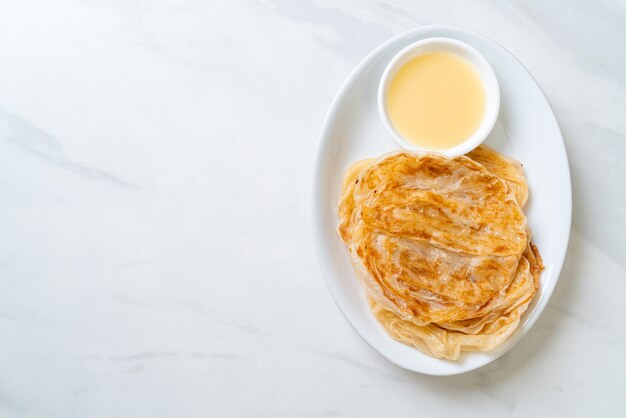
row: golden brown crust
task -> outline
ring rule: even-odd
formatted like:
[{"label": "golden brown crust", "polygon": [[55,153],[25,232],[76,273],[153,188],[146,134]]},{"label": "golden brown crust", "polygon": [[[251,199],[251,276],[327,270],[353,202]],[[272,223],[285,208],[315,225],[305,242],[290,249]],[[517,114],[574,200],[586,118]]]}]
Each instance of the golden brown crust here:
[{"label": "golden brown crust", "polygon": [[506,184],[509,189],[515,196],[520,207],[524,207],[528,197],[528,185],[524,173],[522,164],[515,160],[502,155],[485,145],[481,145],[466,155],[471,159],[483,165],[489,171],[500,178]]},{"label": "golden brown crust", "polygon": [[[525,312],[538,288],[538,277],[543,265],[537,264],[538,259],[532,256],[531,246],[535,248],[531,243],[520,260],[520,267],[516,274],[515,280],[507,287],[504,298],[492,306],[492,310],[486,315],[462,321],[443,323],[432,323],[424,325],[417,325],[412,321],[404,319],[393,312],[384,308],[370,297],[369,300],[370,306],[374,315],[384,328],[393,338],[419,349],[434,357],[443,358],[454,360],[458,359],[462,351],[488,351],[499,345],[514,332],[519,323],[521,315]],[[525,258],[530,255],[530,259]]]},{"label": "golden brown crust", "polygon": [[520,207],[503,182],[481,165],[466,157],[451,160],[436,154],[418,155],[400,151],[368,165],[357,177],[351,194],[355,205],[359,206],[356,216],[371,229],[379,229],[389,234],[427,241],[441,248],[475,254],[489,254],[501,256],[519,254],[525,249],[527,238],[526,219]]},{"label": "golden brown crust", "polygon": [[403,151],[387,155],[377,160],[364,160],[352,166],[345,177],[339,209],[340,224],[338,230],[342,238],[348,245],[355,272],[368,294],[373,313],[391,336],[437,357],[456,359],[462,350],[488,350],[499,344],[513,332],[536,291],[542,264],[536,247],[530,243],[530,232],[521,207],[529,194],[520,164],[485,147],[481,147],[468,155],[451,160],[436,154],[420,154]]}]

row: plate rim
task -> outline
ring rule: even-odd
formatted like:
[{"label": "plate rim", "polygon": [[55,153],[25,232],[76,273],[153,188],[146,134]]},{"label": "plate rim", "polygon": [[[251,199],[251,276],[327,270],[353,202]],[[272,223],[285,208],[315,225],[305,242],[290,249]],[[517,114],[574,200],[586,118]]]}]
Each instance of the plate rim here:
[{"label": "plate rim", "polygon": [[[491,363],[514,348],[533,327],[546,308],[560,280],[561,273],[568,250],[571,235],[572,215],[572,198],[571,171],[569,165],[569,159],[562,132],[555,115],[554,110],[540,85],[525,65],[519,60],[506,48],[489,37],[477,32],[462,27],[450,25],[424,25],[407,30],[393,36],[380,44],[366,55],[353,69],[344,81],[334,97],[324,119],[317,143],[313,176],[313,184],[311,198],[313,237],[318,264],[324,278],[324,282],[334,302],[346,321],[361,339],[377,353],[393,364],[406,370],[426,375],[445,376],[464,374],[483,367]],[[531,78],[539,90],[542,98],[550,110],[550,116],[554,123],[558,136],[558,142],[564,159],[563,172],[566,182],[561,186],[565,189],[567,200],[565,206],[568,212],[561,214],[564,218],[566,227],[564,245],[555,258],[554,267],[554,280],[543,292],[542,297],[546,299],[542,306],[538,306],[534,312],[538,309],[537,314],[527,319],[516,337],[515,343],[495,355],[485,363],[460,370],[443,370],[439,372],[419,370],[397,362],[380,351],[355,327],[338,301],[330,279],[323,262],[323,254],[324,240],[322,230],[323,225],[320,204],[318,197],[322,195],[322,184],[320,174],[323,168],[324,162],[323,156],[327,147],[331,145],[330,134],[332,123],[338,114],[337,110],[347,97],[354,80],[374,59],[381,52],[402,39],[427,33],[433,31],[453,31],[469,34],[483,39],[497,47],[516,61],[520,66]]]}]

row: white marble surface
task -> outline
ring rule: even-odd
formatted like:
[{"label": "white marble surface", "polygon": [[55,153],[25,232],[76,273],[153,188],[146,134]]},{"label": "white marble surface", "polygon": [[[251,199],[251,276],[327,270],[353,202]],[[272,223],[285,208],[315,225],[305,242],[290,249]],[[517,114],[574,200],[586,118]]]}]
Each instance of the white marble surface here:
[{"label": "white marble surface", "polygon": [[[619,2],[463,1],[336,2],[151,0],[7,1],[0,3],[0,408],[0,417],[137,417],[446,416],[515,417],[540,416],[625,416],[626,292],[626,117],[626,7]],[[325,287],[313,250],[309,220],[311,174],[319,129],[332,98],[353,67],[370,50],[395,33],[430,22],[459,25],[482,32],[508,48],[529,68],[551,101],[564,133],[572,170],[575,208],[571,243],[562,278],[549,307],[530,334],[510,353],[483,369],[458,377],[436,378],[406,372],[388,363],[359,339],[339,313]]]}]

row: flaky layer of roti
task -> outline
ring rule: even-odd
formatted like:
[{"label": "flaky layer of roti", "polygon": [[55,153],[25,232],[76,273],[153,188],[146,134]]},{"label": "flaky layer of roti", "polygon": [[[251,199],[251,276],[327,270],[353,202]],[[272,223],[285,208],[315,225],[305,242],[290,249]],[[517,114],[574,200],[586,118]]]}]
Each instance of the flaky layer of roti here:
[{"label": "flaky layer of roti", "polygon": [[435,154],[422,154],[403,151],[386,155],[377,160],[364,160],[354,164],[345,177],[339,209],[339,233],[348,246],[356,274],[367,292],[373,313],[391,336],[437,357],[457,359],[461,350],[489,350],[499,344],[513,332],[534,294],[542,266],[538,252],[532,250],[526,218],[521,209],[528,196],[527,184],[520,164],[486,147],[479,147],[467,156],[451,159]]},{"label": "flaky layer of roti", "polygon": [[[404,151],[390,155],[370,164],[360,172],[355,180],[351,196],[352,202],[345,202],[349,206],[358,206],[358,212],[351,214],[359,218],[349,220],[353,225],[341,225],[339,229],[364,227],[381,230],[386,233],[424,241],[441,248],[475,254],[487,254],[501,256],[521,254],[526,246],[527,236],[526,219],[514,196],[503,182],[483,166],[464,156],[451,160],[436,154],[414,154]],[[340,205],[340,213],[345,213],[343,199]]]},{"label": "flaky layer of roti", "polygon": [[373,299],[369,297],[369,303],[373,314],[385,329],[389,335],[401,342],[419,349],[434,357],[455,360],[459,358],[462,351],[489,351],[500,345],[515,331],[519,324],[521,315],[526,311],[539,285],[539,277],[542,267],[541,260],[538,253],[534,254],[530,246],[520,260],[520,266],[512,283],[506,290],[505,297],[494,304],[493,309],[490,313],[483,316],[462,321],[443,323],[432,323],[425,325],[417,325],[413,321],[404,319],[384,307]]},{"label": "flaky layer of roti", "polygon": [[481,145],[466,155],[483,166],[489,171],[499,177],[507,186],[514,195],[520,207],[524,207],[529,195],[527,181],[525,177],[523,168],[520,162],[502,155],[498,153],[494,150],[487,146]]}]

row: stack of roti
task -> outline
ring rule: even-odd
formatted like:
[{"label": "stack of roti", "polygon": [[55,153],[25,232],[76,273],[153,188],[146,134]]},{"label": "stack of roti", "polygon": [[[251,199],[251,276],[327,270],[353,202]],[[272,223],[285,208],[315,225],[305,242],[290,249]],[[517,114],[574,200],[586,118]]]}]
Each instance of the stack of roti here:
[{"label": "stack of roti", "polygon": [[522,209],[528,197],[528,186],[520,163],[499,154],[487,147],[481,146],[468,154],[451,160],[439,154],[402,151],[388,154],[379,159],[359,161],[348,170],[344,181],[339,209],[339,232],[348,247],[356,275],[366,291],[372,312],[383,327],[393,338],[417,348],[434,357],[457,360],[462,351],[491,351],[513,333],[538,288],[542,262],[536,247],[530,241],[530,230]]}]

